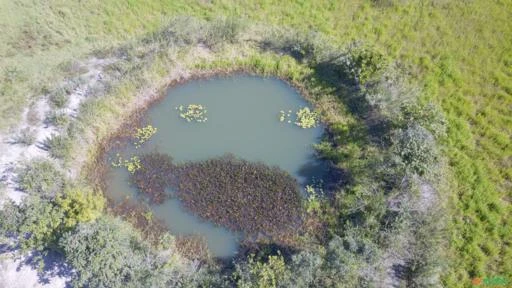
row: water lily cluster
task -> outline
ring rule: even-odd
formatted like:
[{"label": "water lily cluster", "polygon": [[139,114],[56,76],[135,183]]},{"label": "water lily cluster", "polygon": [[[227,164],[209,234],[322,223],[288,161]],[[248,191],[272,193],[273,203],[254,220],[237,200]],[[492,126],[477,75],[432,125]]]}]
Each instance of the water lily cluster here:
[{"label": "water lily cluster", "polygon": [[284,122],[291,123],[291,116],[292,110],[288,110],[288,112],[285,112],[283,109],[282,111],[281,109],[279,118],[280,122]]},{"label": "water lily cluster", "polygon": [[148,126],[142,128],[138,128],[134,136],[137,139],[134,143],[135,147],[138,148],[141,146],[147,141],[157,132],[157,128],[152,126],[153,125],[146,125]]},{"label": "water lily cluster", "polygon": [[295,124],[300,127],[303,128],[312,128],[317,126],[319,118],[317,113],[313,111],[312,111],[307,107],[305,107],[300,109],[296,112],[296,116],[297,116]]},{"label": "water lily cluster", "polygon": [[189,105],[185,107],[186,106],[181,105],[175,108],[180,112],[179,116],[189,122],[193,121],[201,123],[202,122],[206,122],[207,120],[206,114],[207,112],[206,108],[203,105],[199,104],[189,104]]},{"label": "water lily cluster", "polygon": [[123,159],[123,158],[118,152],[116,155],[117,160],[112,162],[112,166],[117,168],[121,167],[125,167],[131,174],[135,173],[138,170],[142,168],[142,165],[140,160],[138,156],[134,156],[129,159]]},{"label": "water lily cluster", "polygon": [[[299,109],[296,113],[296,118],[294,124],[302,128],[313,128],[317,126],[319,122],[319,116],[317,112],[310,110],[307,106]],[[285,122],[290,123],[292,122],[291,117],[292,110],[288,110],[288,113],[281,109],[279,117],[280,122]]]}]

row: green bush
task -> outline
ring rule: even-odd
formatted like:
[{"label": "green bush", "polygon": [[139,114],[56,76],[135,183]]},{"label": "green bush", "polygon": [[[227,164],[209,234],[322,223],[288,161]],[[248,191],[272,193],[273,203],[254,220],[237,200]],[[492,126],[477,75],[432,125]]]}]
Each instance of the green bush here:
[{"label": "green bush", "polygon": [[2,232],[18,236],[17,238],[21,247],[24,251],[36,250],[41,251],[56,247],[56,242],[60,235],[60,229],[64,216],[61,210],[54,203],[49,200],[40,198],[36,196],[30,196],[24,200],[22,204],[18,206],[9,201],[1,211],[0,209]]},{"label": "green bush", "polygon": [[434,168],[438,158],[436,141],[431,133],[420,125],[414,125],[406,128],[398,130],[392,138],[393,146],[392,151],[399,157],[401,161],[409,171],[422,175],[429,172]]},{"label": "green bush", "polygon": [[58,135],[54,134],[54,135],[44,141],[44,145],[48,150],[50,155],[54,158],[65,160],[65,161],[70,159],[71,155],[72,143],[72,139],[64,135]]},{"label": "green bush", "polygon": [[50,111],[46,117],[46,122],[59,128],[63,128],[67,126],[70,121],[69,116],[62,112],[54,111]]},{"label": "green bush", "polygon": [[225,43],[233,43],[237,42],[241,31],[243,28],[242,23],[239,19],[231,17],[221,17],[215,19],[208,24],[205,37],[205,44],[210,47],[215,47]]},{"label": "green bush", "polygon": [[21,189],[28,193],[41,196],[43,198],[53,198],[59,194],[62,190],[66,181],[63,173],[59,171],[51,161],[42,159],[40,160],[35,160],[27,164],[18,174],[18,182]]},{"label": "green bush", "polygon": [[142,242],[139,235],[127,224],[115,218],[107,217],[101,217],[97,221],[88,223],[79,223],[75,230],[65,234],[59,242],[65,254],[67,261],[72,265],[76,272],[73,284],[79,287],[85,286],[90,287],[174,287],[183,282],[183,276],[169,257],[158,257],[151,251],[150,247]]},{"label": "green bush", "polygon": [[60,88],[51,93],[49,97],[50,103],[54,108],[63,108],[67,105],[69,101],[69,97],[67,92],[64,88]]},{"label": "green bush", "polygon": [[28,146],[33,145],[36,140],[35,130],[29,127],[28,127],[21,130],[20,131],[14,138],[14,142]]},{"label": "green bush", "polygon": [[66,187],[63,193],[56,198],[55,201],[65,215],[63,223],[66,228],[72,228],[79,223],[84,223],[92,221],[101,216],[103,211],[106,206],[106,202],[102,195],[95,192],[90,188],[86,187],[72,186],[70,185]]},{"label": "green bush", "polygon": [[242,262],[235,265],[235,274],[234,272],[237,287],[242,288],[250,288],[254,287],[263,288],[267,288],[286,287],[283,285],[289,282],[290,272],[285,263],[283,256],[279,254],[277,255],[268,256],[267,261],[256,260],[254,255],[250,255],[246,262]]}]

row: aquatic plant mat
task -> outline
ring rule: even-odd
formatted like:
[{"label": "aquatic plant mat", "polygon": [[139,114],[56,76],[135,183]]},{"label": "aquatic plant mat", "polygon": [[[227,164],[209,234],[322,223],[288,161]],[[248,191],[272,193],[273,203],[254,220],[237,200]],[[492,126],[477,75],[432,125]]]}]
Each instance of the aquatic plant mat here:
[{"label": "aquatic plant mat", "polygon": [[[300,191],[296,179],[278,167],[270,167],[262,163],[251,162],[228,155],[212,159],[196,162],[189,162],[178,165],[173,165],[169,156],[161,153],[150,153],[141,156],[142,168],[134,173],[130,178],[137,188],[154,203],[162,203],[165,197],[176,196],[181,200],[186,208],[203,218],[236,231],[242,231],[249,235],[261,233],[265,236],[277,236],[296,232],[301,223],[302,208]],[[171,194],[164,192],[167,187],[176,192]]]}]

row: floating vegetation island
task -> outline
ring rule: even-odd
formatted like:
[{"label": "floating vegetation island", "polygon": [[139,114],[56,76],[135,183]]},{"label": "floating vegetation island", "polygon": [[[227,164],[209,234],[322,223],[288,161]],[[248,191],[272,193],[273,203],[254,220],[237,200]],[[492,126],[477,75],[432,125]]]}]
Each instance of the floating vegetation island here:
[{"label": "floating vegetation island", "polygon": [[295,178],[277,167],[270,167],[262,163],[250,162],[230,155],[198,162],[190,162],[175,166],[168,155],[157,153],[151,153],[142,156],[143,168],[134,173],[131,178],[133,183],[153,202],[160,203],[164,199],[165,187],[169,187],[176,191],[175,195],[181,200],[186,208],[203,218],[235,231],[242,231],[251,236],[261,232],[265,235],[278,237],[297,230],[301,222],[302,210],[301,197],[298,184]]},{"label": "floating vegetation island", "polygon": [[138,128],[134,136],[137,139],[134,143],[135,147],[138,148],[144,144],[147,141],[157,132],[157,128],[156,128],[151,125],[147,125],[147,126],[142,128]]},{"label": "floating vegetation island", "polygon": [[175,108],[180,112],[179,116],[184,119],[188,122],[194,121],[199,123],[208,121],[206,115],[207,111],[205,107],[199,104],[189,104],[186,108],[185,106],[181,105]]},{"label": "floating vegetation island", "polygon": [[112,162],[112,166],[117,168],[121,167],[125,167],[131,174],[135,173],[138,170],[142,168],[142,165],[140,160],[138,156],[134,156],[129,159],[123,159],[123,158],[118,152],[116,155],[116,161]]},{"label": "floating vegetation island", "polygon": [[[319,122],[319,115],[315,112],[311,110],[307,107],[304,107],[299,109],[296,113],[296,119],[294,123],[298,126],[302,128],[313,128],[317,126]],[[280,122],[285,122],[290,123],[292,122],[291,117],[292,110],[288,110],[288,113],[281,109],[279,117]]]}]

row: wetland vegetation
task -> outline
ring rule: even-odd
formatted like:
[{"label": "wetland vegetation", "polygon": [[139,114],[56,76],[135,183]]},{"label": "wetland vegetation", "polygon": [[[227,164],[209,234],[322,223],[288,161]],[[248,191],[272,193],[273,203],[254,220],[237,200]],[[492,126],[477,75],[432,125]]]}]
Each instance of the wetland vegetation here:
[{"label": "wetland vegetation", "polygon": [[[512,7],[507,1],[425,2],[376,1],[258,2],[242,4],[229,1],[197,3],[178,1],[75,3],[22,5],[20,1],[5,4],[0,23],[7,28],[0,50],[2,70],[0,85],[2,128],[18,122],[49,125],[51,134],[23,127],[13,132],[15,149],[41,149],[45,159],[35,157],[15,169],[5,164],[2,171],[17,171],[4,182],[8,192],[12,184],[28,196],[19,203],[4,201],[0,215],[2,242],[42,257],[54,252],[75,269],[69,278],[75,286],[120,287],[353,287],[392,286],[415,287],[468,287],[474,277],[499,275],[512,280],[510,228],[510,120],[510,44],[502,42],[512,31],[507,23]],[[279,146],[281,140],[267,143],[279,156],[287,155],[302,162],[254,164],[259,155],[235,147],[252,147],[233,138],[223,138],[223,150],[200,132],[224,117],[238,125],[254,109],[250,103],[233,117],[216,113],[216,103],[195,99],[150,105],[164,96],[153,91],[181,91],[182,81],[241,72],[279,78],[298,89],[316,115],[302,112],[299,122],[289,118],[306,105],[280,105],[260,110],[284,139],[309,144],[326,129],[311,155],[292,145]],[[170,197],[180,198],[189,209],[217,223],[241,231],[272,231],[299,218],[302,229],[296,243],[256,238],[253,246],[225,262],[205,253],[205,239],[170,235],[152,204],[175,204]],[[186,125],[193,139],[176,137],[168,147],[161,139],[173,136],[150,117],[146,123],[133,124],[143,110],[164,109],[163,116],[183,105],[184,115],[200,115],[189,103],[201,103],[208,112],[208,122]],[[251,170],[267,176],[258,177],[251,196],[257,208],[287,199],[288,209],[255,214],[256,208],[239,218],[241,198],[226,198],[227,186],[239,187],[246,184],[234,175],[255,176]],[[135,198],[104,202],[109,189],[103,180],[113,162],[128,169],[119,169],[119,183],[132,183],[150,199],[148,205]],[[305,160],[314,156],[329,164],[325,184],[315,184],[303,175],[321,168]],[[262,180],[276,177],[289,194],[265,198],[262,191],[278,189]],[[105,159],[123,136],[133,142],[114,159]],[[43,94],[52,113],[39,116],[36,95]],[[208,201],[232,206],[233,217],[223,217]],[[16,11],[29,12],[30,19],[39,19],[38,26],[27,20],[11,21]],[[100,66],[77,63],[76,57],[99,59]],[[294,180],[307,190],[301,199],[291,187]],[[247,160],[213,158],[229,151]],[[187,158],[177,152],[187,146],[197,152]],[[102,75],[90,83],[88,72],[100,69]],[[296,136],[291,131],[310,133],[305,143]],[[175,11],[197,16],[162,17]],[[206,177],[210,172],[234,177]],[[311,125],[318,116],[322,127]],[[258,218],[248,226],[246,217]],[[248,197],[242,189],[235,196]],[[259,127],[240,127],[251,132]],[[269,220],[280,213],[287,217]],[[175,122],[185,122],[176,113]],[[278,165],[283,171],[265,166]],[[165,190],[175,184],[176,191]],[[33,100],[24,113],[19,112]]]}]

